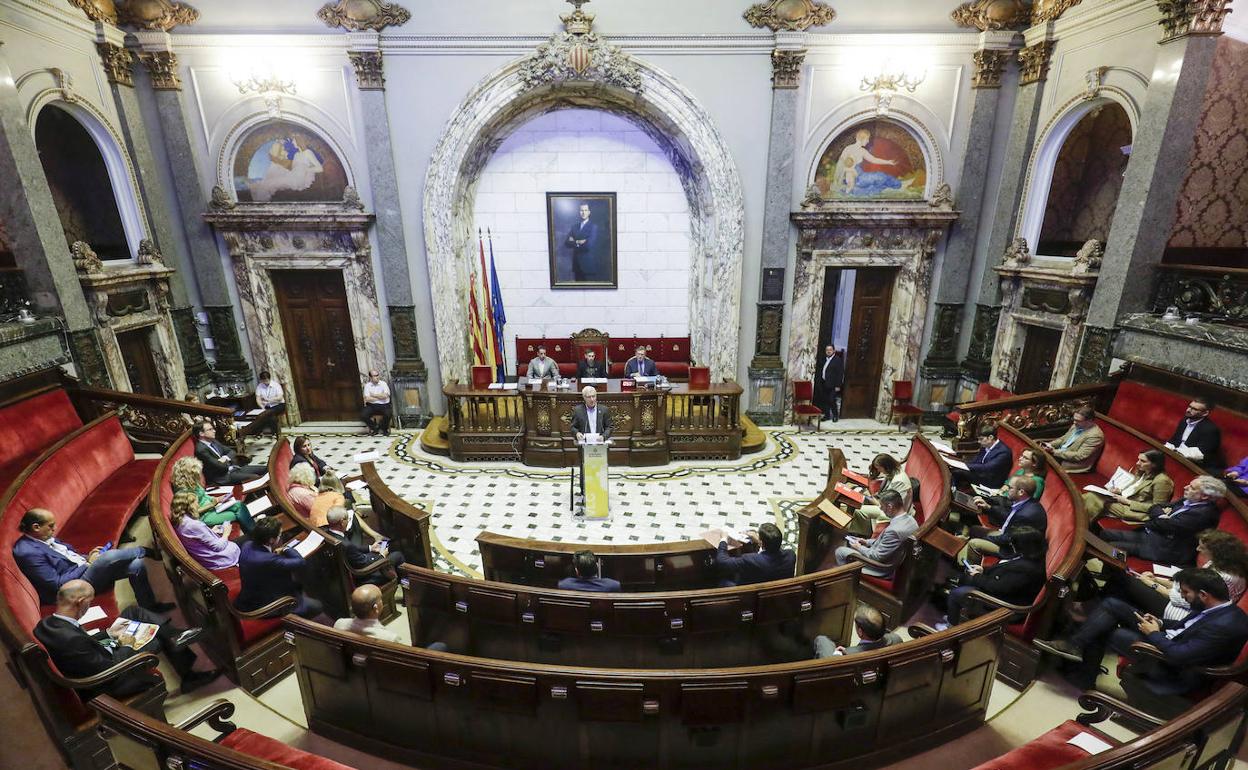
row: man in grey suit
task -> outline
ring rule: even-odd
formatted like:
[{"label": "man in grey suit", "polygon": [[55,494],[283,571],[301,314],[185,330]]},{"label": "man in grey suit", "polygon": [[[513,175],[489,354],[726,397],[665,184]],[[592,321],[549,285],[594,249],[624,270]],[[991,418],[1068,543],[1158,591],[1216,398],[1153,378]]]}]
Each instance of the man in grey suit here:
[{"label": "man in grey suit", "polygon": [[876,608],[861,603],[855,611],[854,624],[860,643],[848,647],[837,645],[824,635],[816,636],[813,643],[816,658],[824,658],[866,652],[900,643],[902,639],[898,634],[888,631],[882,614]]},{"label": "man in grey suit", "polygon": [[919,528],[913,513],[902,509],[903,500],[900,494],[893,490],[885,489],[879,493],[878,498],[881,509],[890,520],[886,528],[876,538],[864,539],[853,536],[846,536],[846,545],[836,549],[835,558],[838,565],[847,564],[855,553],[890,566],[886,571],[869,565],[864,566],[863,574],[875,577],[890,577],[895,566],[904,556],[907,539]]},{"label": "man in grey suit", "polygon": [[528,379],[552,379],[558,377],[559,372],[557,363],[546,355],[546,350],[544,346],[539,346],[537,350],[538,355],[529,362],[527,373]]},{"label": "man in grey suit", "polygon": [[[597,390],[591,386],[587,386],[582,389],[584,403],[575,407],[572,412],[571,427],[578,445],[584,440],[585,434],[597,433],[605,443],[610,437],[612,431],[609,409],[597,406]],[[584,456],[583,447],[578,447],[578,461],[580,473],[580,491],[584,496]]]}]

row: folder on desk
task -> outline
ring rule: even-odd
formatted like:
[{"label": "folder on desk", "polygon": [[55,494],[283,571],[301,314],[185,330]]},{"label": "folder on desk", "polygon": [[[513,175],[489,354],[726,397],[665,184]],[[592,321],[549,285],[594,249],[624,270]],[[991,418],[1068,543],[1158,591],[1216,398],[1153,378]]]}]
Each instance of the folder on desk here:
[{"label": "folder on desk", "polygon": [[833,504],[830,500],[825,499],[818,502],[817,506],[827,520],[839,529],[846,529],[852,520],[852,516],[842,509]]},{"label": "folder on desk", "polygon": [[834,489],[837,493],[859,506],[863,504],[865,499],[865,495],[857,490],[843,484],[838,483]]}]

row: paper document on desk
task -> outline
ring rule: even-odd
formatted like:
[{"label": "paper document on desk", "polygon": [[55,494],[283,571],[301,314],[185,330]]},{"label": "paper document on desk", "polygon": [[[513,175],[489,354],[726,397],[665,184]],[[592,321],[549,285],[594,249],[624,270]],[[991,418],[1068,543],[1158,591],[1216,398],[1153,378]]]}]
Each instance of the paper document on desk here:
[{"label": "paper document on desk", "polygon": [[244,416],[254,417],[258,416],[266,410],[263,408],[258,408],[247,411]]},{"label": "paper document on desk", "polygon": [[961,470],[969,470],[969,466],[960,460],[950,457],[942,457],[949,467]]},{"label": "paper document on desk", "polygon": [[1158,564],[1154,563],[1152,571],[1154,575],[1166,578],[1172,578],[1180,569],[1180,567],[1167,565]]},{"label": "paper document on desk", "polygon": [[214,486],[206,489],[208,495],[215,498],[228,494],[232,494],[233,488],[229,486]]},{"label": "paper document on desk", "polygon": [[264,495],[250,502],[246,506],[247,510],[254,518],[264,513],[274,507],[272,502],[268,495]]},{"label": "paper document on desk", "polygon": [[589,385],[608,384],[608,378],[596,377],[586,377],[579,380],[581,384]]},{"label": "paper document on desk", "polygon": [[294,550],[302,556],[306,558],[316,550],[323,542],[324,538],[319,532],[312,531],[300,542],[294,546]]},{"label": "paper document on desk", "polygon": [[354,491],[364,490],[368,487],[367,483],[361,479],[357,479],[345,484],[346,489]]},{"label": "paper document on desk", "polygon": [[1095,494],[1111,498],[1116,497],[1116,494],[1105,488],[1097,485],[1089,484],[1083,487],[1083,491],[1091,492]]},{"label": "paper document on desk", "polygon": [[496,383],[490,383],[487,387],[487,389],[492,390],[499,390],[503,389],[504,383],[500,383],[494,382]]},{"label": "paper document on desk", "polygon": [[105,610],[98,606],[92,605],[79,620],[80,625],[84,626],[107,618],[108,616]]},{"label": "paper document on desk", "polygon": [[1068,744],[1075,746],[1087,752],[1092,755],[1098,754],[1114,748],[1111,744],[1089,733],[1080,733],[1067,741]]},{"label": "paper document on desk", "polygon": [[222,512],[230,508],[234,505],[236,501],[232,497],[218,503],[215,510],[218,512]]},{"label": "paper document on desk", "polygon": [[238,420],[236,419],[233,424],[236,429],[243,429],[248,427],[253,423],[249,420]]},{"label": "paper document on desk", "polygon": [[587,433],[583,435],[583,443],[586,445],[595,445],[603,443],[601,434],[595,433]]},{"label": "paper document on desk", "polygon": [[943,454],[954,455],[956,454],[955,450],[949,445],[936,440],[929,440],[933,447]]},{"label": "paper document on desk", "polygon": [[995,489],[984,485],[973,483],[971,486],[973,491],[978,495],[982,497],[988,497],[1000,494],[999,489]]},{"label": "paper document on desk", "polygon": [[259,489],[266,487],[269,482],[269,476],[266,472],[266,474],[255,480],[244,483],[241,488],[244,495],[248,494]]}]

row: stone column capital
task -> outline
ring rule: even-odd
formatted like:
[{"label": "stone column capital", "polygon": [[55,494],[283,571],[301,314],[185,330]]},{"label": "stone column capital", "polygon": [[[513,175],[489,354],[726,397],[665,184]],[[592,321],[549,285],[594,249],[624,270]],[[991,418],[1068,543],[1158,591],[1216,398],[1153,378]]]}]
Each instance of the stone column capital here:
[{"label": "stone column capital", "polygon": [[178,63],[176,54],[170,51],[139,52],[139,58],[149,73],[153,89],[159,90],[180,91],[182,86],[178,72]]},{"label": "stone column capital", "polygon": [[807,52],[804,48],[792,50],[778,48],[772,52],[772,77],[773,89],[795,89],[799,87],[802,66]]},{"label": "stone column capital", "polygon": [[1053,42],[1049,40],[1041,40],[1020,50],[1018,56],[1020,67],[1020,85],[1025,85],[1042,82],[1046,79],[1053,47]]},{"label": "stone column capital", "polygon": [[382,53],[378,51],[350,51],[348,56],[356,75],[359,90],[385,90],[385,84]]},{"label": "stone column capital", "polygon": [[134,55],[123,46],[109,42],[102,41],[95,43],[109,84],[133,87],[133,68]]},{"label": "stone column capital", "polygon": [[1162,19],[1158,22],[1163,28],[1162,44],[1193,35],[1220,35],[1226,14],[1230,12],[1230,0],[1157,0],[1158,7],[1162,14]]},{"label": "stone column capital", "polygon": [[1011,56],[1011,50],[993,49],[981,49],[974,52],[973,59],[975,69],[972,78],[972,88],[978,89],[982,88],[991,89],[1000,88],[1002,75],[1006,63]]}]

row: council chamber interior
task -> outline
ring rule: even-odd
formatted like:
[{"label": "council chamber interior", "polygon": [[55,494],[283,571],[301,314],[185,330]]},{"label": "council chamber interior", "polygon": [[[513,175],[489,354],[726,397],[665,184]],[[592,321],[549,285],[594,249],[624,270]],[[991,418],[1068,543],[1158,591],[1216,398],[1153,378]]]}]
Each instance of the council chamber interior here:
[{"label": "council chamber interior", "polygon": [[190,0],[0,0],[0,633],[7,665],[0,677],[0,768],[156,770],[654,768],[1226,768],[1241,766],[1248,702],[1248,9],[1243,0],[478,0]]}]

